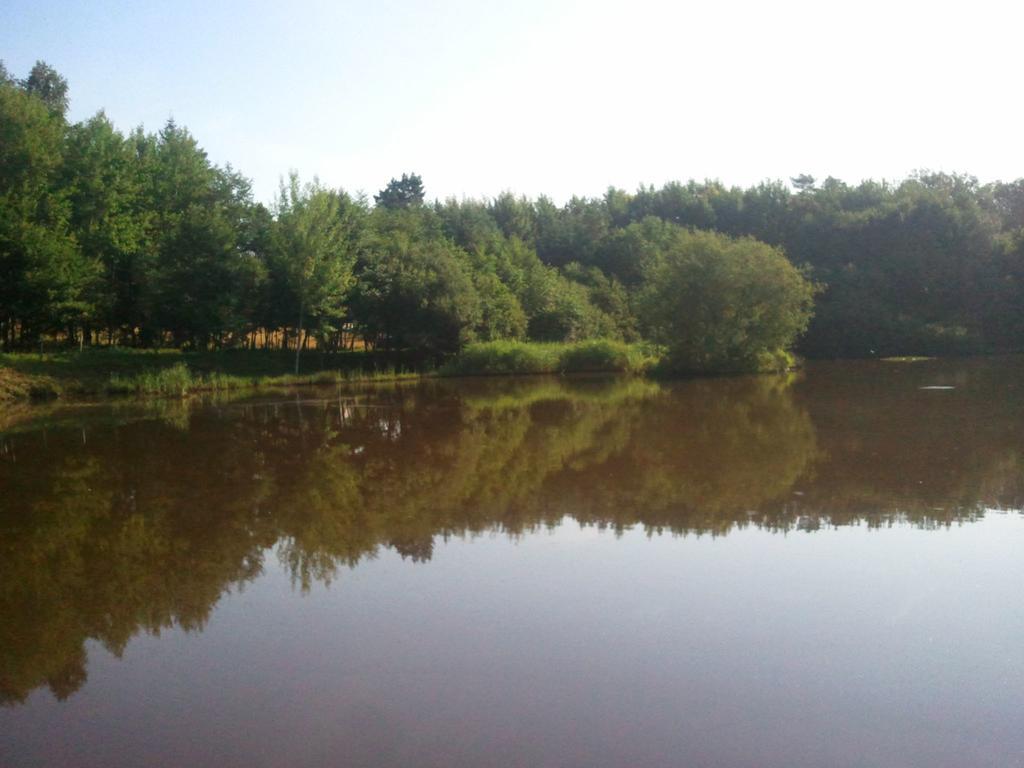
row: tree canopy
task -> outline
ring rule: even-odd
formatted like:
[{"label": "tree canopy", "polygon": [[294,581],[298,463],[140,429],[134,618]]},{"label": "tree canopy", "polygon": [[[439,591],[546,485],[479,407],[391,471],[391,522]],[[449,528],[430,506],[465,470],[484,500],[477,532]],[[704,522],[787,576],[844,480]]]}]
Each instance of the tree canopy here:
[{"label": "tree canopy", "polygon": [[373,197],[378,206],[395,209],[400,208],[408,208],[422,205],[424,201],[424,190],[421,177],[416,174],[403,174],[401,179],[392,178],[386,187]]},{"label": "tree canopy", "polygon": [[690,180],[557,202],[505,192],[492,199],[426,201],[422,177],[404,172],[370,200],[289,176],[270,209],[254,200],[248,179],[229,166],[216,166],[188,130],[170,119],[158,132],[119,132],[103,112],[74,125],[67,121],[68,83],[43,61],[21,80],[0,67],[0,344],[9,351],[47,344],[120,344],[192,348],[269,347],[335,351],[356,345],[447,354],[471,340],[518,339],[561,341],[587,339],[652,340],[674,349],[678,368],[740,369],[789,348],[808,356],[856,356],[1010,351],[1024,349],[1024,179],[983,185],[971,176],[921,172],[899,182],[846,183],[802,174],[745,188]]}]

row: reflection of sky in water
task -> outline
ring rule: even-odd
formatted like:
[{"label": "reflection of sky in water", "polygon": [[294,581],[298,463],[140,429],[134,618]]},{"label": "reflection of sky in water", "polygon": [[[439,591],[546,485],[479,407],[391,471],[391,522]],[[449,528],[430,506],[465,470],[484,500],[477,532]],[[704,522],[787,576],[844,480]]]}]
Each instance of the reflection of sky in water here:
[{"label": "reflection of sky in water", "polygon": [[997,513],[981,522],[932,532],[902,525],[882,530],[854,526],[785,536],[749,528],[724,537],[650,536],[638,529],[616,534],[566,520],[555,529],[512,539],[487,534],[438,547],[429,563],[413,563],[388,552],[302,594],[286,568],[268,556],[265,575],[222,599],[202,633],[137,637],[120,660],[90,643],[90,684],[63,705],[39,691],[25,708],[0,712],[0,725],[16,737],[12,764],[29,751],[77,757],[82,765],[212,764],[233,755],[251,755],[268,764],[332,765],[330,756],[344,755],[358,765],[545,764],[600,765],[1010,765],[1024,747],[1017,714],[1024,703],[1024,612],[1014,609],[1023,573],[1024,519]]}]

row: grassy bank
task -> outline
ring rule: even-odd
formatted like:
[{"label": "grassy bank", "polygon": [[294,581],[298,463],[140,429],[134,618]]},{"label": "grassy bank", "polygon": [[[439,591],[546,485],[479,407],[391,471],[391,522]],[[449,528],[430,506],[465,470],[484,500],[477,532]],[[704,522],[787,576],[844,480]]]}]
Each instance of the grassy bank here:
[{"label": "grassy bank", "polygon": [[440,368],[439,374],[451,376],[472,375],[508,375],[598,372],[629,373],[642,373],[651,368],[657,359],[652,347],[644,344],[630,344],[607,340],[591,340],[575,343],[537,343],[500,341],[472,344]]},{"label": "grassy bank", "polygon": [[239,350],[203,353],[191,353],[174,350],[144,351],[121,348],[99,348],[81,352],[0,354],[0,400],[49,399],[55,398],[78,399],[123,395],[178,396],[199,392],[409,378],[418,375],[396,357],[359,352],[324,355],[311,354],[303,361],[306,371],[297,376],[292,373],[294,362],[293,353]]},{"label": "grassy bank", "polygon": [[46,354],[0,354],[0,401],[98,398],[123,395],[167,397],[181,397],[192,393],[329,384],[338,385],[438,376],[505,375],[588,372],[640,373],[652,365],[655,357],[647,346],[600,340],[568,344],[545,344],[510,342],[494,342],[471,345],[436,370],[422,365],[415,367],[400,357],[358,352],[324,355],[310,354],[303,362],[310,370],[294,376],[292,354],[269,351],[229,351],[214,353],[191,353],[172,350],[148,351],[113,348]]}]

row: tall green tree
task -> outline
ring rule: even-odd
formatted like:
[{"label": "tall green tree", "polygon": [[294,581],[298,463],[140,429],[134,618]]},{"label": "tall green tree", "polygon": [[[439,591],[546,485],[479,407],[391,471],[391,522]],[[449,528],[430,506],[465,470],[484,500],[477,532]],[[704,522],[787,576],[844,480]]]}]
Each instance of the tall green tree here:
[{"label": "tall green tree", "polygon": [[71,210],[70,224],[83,258],[97,270],[97,278],[89,287],[88,299],[92,312],[86,321],[94,326],[107,328],[108,338],[113,338],[114,329],[131,322],[132,312],[131,269],[133,257],[146,246],[146,223],[148,215],[143,202],[141,184],[132,144],[116,130],[104,113],[100,112],[88,120],[70,127],[67,134],[62,182],[68,193]]},{"label": "tall green tree", "polygon": [[89,264],[83,261],[69,227],[69,205],[61,180],[65,124],[61,115],[51,111],[44,102],[26,90],[10,84],[0,84],[0,321],[3,325],[3,344],[7,349],[17,343],[26,344],[45,332],[64,328],[88,312],[84,294],[94,275]]},{"label": "tall green tree", "polygon": [[144,265],[145,310],[148,322],[143,334],[150,341],[169,333],[175,344],[203,348],[218,339],[232,313],[235,296],[233,291],[236,266],[236,237],[233,209],[236,196],[244,197],[248,190],[240,178],[225,178],[224,173],[213,165],[188,130],[169,120],[147,150],[151,153],[142,159],[150,205],[155,214],[149,221],[153,258]]},{"label": "tall green tree", "polygon": [[311,183],[301,184],[298,175],[292,172],[286,184],[282,182],[277,202],[274,237],[274,255],[280,265],[293,301],[296,321],[295,356],[295,373],[298,374],[307,318],[311,318],[316,327],[322,330],[340,322],[344,315],[346,298],[353,281],[353,268],[356,257],[356,215],[352,201],[344,193],[324,188],[316,179]]},{"label": "tall green tree", "polygon": [[378,207],[373,214],[373,231],[360,264],[358,277],[353,293],[353,315],[371,339],[378,340],[391,349],[417,349],[432,353],[454,352],[467,342],[473,340],[483,319],[480,296],[476,290],[469,255],[442,234],[439,223],[428,210],[392,210]]}]

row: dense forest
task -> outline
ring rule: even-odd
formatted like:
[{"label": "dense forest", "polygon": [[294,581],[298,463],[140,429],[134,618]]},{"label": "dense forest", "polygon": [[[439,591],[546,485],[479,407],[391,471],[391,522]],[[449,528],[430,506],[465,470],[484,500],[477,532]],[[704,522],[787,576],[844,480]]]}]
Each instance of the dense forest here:
[{"label": "dense forest", "polygon": [[765,365],[796,342],[799,353],[816,357],[992,352],[1024,349],[1024,180],[982,185],[969,176],[920,172],[898,183],[866,181],[856,185],[804,175],[742,189],[711,181],[645,186],[632,193],[610,187],[601,198],[573,198],[563,205],[504,193],[492,199],[427,201],[421,177],[404,173],[370,199],[289,175],[271,207],[254,201],[249,181],[235,169],[213,165],[190,132],[170,119],[155,135],[140,128],[122,135],[103,113],[73,125],[67,120],[68,84],[56,71],[40,61],[24,79],[14,78],[0,63],[0,339],[4,350],[35,349],[41,343],[199,349],[256,348],[340,350],[354,348],[419,350],[440,357],[476,340],[571,341],[592,338],[656,341],[679,370],[749,369]]}]

